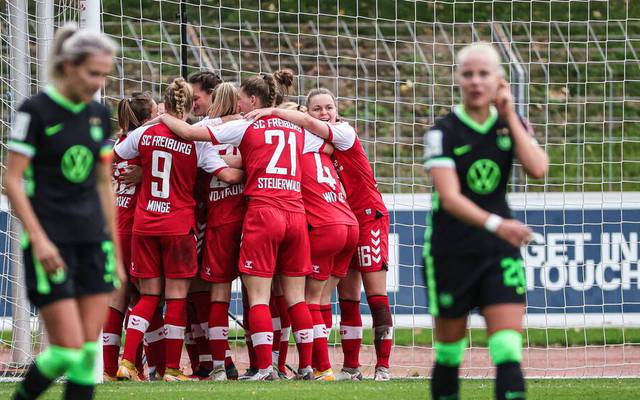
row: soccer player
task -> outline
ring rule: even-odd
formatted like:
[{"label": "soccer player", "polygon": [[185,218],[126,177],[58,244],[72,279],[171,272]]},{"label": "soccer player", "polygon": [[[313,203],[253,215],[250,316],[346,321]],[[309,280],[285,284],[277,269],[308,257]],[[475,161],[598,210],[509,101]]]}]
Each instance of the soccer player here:
[{"label": "soccer player", "polygon": [[106,140],[111,133],[110,116],[107,109],[92,98],[103,85],[112,68],[116,45],[104,35],[77,29],[72,23],[59,29],[55,37],[49,64],[52,84],[22,104],[15,115],[8,145],[9,150],[5,184],[8,197],[15,212],[23,224],[25,233],[22,242],[27,289],[30,303],[38,307],[48,333],[50,345],[39,354],[12,397],[17,400],[36,399],[59,377],[66,374],[65,399],[92,399],[96,380],[95,366],[98,349],[97,340],[105,318],[111,291],[127,278],[121,264],[116,238],[114,195],[111,180],[110,146]]},{"label": "soccer player", "polygon": [[[113,179],[116,189],[117,229],[121,247],[123,264],[127,273],[131,263],[131,241],[134,213],[137,199],[139,183],[129,184],[121,178],[130,170],[128,169],[141,164],[139,159],[125,160],[115,165],[113,169]],[[137,291],[129,280],[128,284],[121,287],[113,293],[110,305],[103,329],[103,349],[104,379],[108,381],[115,381],[118,367],[118,359],[125,313],[132,297]],[[121,100],[118,105],[118,125],[121,132],[117,142],[123,141],[129,133],[157,115],[157,105],[149,93],[136,92],[129,97]]]},{"label": "soccer player", "polygon": [[520,364],[522,356],[522,323],[526,285],[520,249],[531,238],[531,230],[513,218],[506,200],[506,192],[514,156],[518,158],[528,176],[539,179],[546,175],[547,157],[535,142],[515,110],[509,85],[505,82],[499,54],[491,45],[477,42],[458,51],[456,77],[463,103],[454,107],[453,111],[435,123],[425,136],[425,162],[434,186],[432,212],[425,235],[424,253],[430,310],[435,322],[435,365],[433,369],[431,390],[434,400],[458,398],[458,373],[466,345],[466,325],[469,312],[478,306],[487,324],[488,347],[492,361],[497,367],[495,393],[497,399],[525,399],[525,386]]},{"label": "soccer player", "polygon": [[[314,89],[307,96],[307,114],[292,110],[277,109],[273,110],[259,111],[259,115],[271,112],[275,115],[293,122],[331,142],[335,148],[333,155],[334,163],[347,195],[347,201],[359,224],[359,235],[357,252],[352,261],[346,278],[339,283],[338,290],[340,299],[341,319],[340,331],[344,356],[344,365],[342,371],[336,375],[336,380],[361,380],[362,375],[359,369],[359,354],[362,338],[362,323],[360,313],[360,289],[363,282],[373,320],[374,340],[377,358],[374,379],[381,381],[390,380],[389,361],[392,344],[393,324],[386,289],[388,246],[389,216],[379,191],[365,152],[354,129],[346,122],[339,122],[334,95],[326,89]],[[323,293],[324,302],[328,302],[331,292]],[[328,310],[324,309],[328,319],[329,315]]]},{"label": "soccer player", "polygon": [[203,117],[203,121],[209,118],[212,105],[215,94],[215,90],[223,81],[217,73],[207,70],[195,72],[189,75],[187,79],[192,86],[194,95],[193,100],[193,108],[191,114],[197,117]]},{"label": "soccer player", "polygon": [[[200,141],[208,137],[215,144],[225,143],[234,145],[240,149],[247,178],[244,191],[248,206],[243,226],[239,266],[243,281],[246,286],[251,308],[249,312],[250,329],[258,371],[250,380],[273,380],[272,357],[273,330],[269,304],[272,277],[276,272],[282,275],[282,284],[299,353],[298,379],[312,379],[313,372],[311,367],[313,336],[313,323],[304,296],[305,276],[311,272],[308,237],[302,197],[300,191],[300,155],[307,151],[316,151],[323,145],[323,141],[287,121],[277,118],[267,117],[251,122],[245,120],[235,121],[206,129],[190,126],[175,118],[162,117],[176,134]],[[272,75],[259,75],[248,79],[241,85],[238,101],[240,111],[246,113],[258,108],[274,105],[277,93],[276,81],[281,81],[281,70]]]},{"label": "soccer player", "polygon": [[[163,123],[140,127],[115,147],[114,151],[119,159],[130,159],[140,156],[143,173],[141,188],[135,213],[132,244],[133,249],[131,275],[139,279],[140,299],[132,311],[127,329],[123,359],[117,374],[118,378],[137,380],[138,372],[135,367],[136,350],[160,301],[163,289],[166,303],[164,338],[166,354],[164,381],[178,381],[191,380],[180,371],[180,360],[186,324],[186,298],[191,279],[197,272],[194,202],[193,194],[198,166],[208,172],[213,172],[226,166],[222,160],[216,156],[210,144],[185,141],[176,136]],[[192,91],[190,85],[181,78],[177,78],[166,88],[164,101],[166,113],[185,120],[192,106]]]}]

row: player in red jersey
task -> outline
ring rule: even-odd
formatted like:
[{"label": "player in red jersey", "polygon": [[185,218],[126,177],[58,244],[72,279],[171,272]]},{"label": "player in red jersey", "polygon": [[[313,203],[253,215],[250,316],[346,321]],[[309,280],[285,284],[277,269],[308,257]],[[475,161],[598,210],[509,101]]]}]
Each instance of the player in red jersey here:
[{"label": "player in red jersey", "polygon": [[389,217],[365,152],[354,129],[346,122],[339,122],[334,95],[326,89],[317,89],[310,92],[307,98],[308,114],[292,110],[279,109],[260,111],[260,113],[270,113],[293,122],[329,141],[336,147],[332,157],[347,194],[347,200],[359,223],[360,229],[357,252],[353,259],[347,277],[338,285],[341,313],[341,332],[345,364],[342,371],[335,377],[339,380],[352,379],[361,379],[358,360],[362,334],[362,325],[359,308],[361,283],[363,283],[373,318],[374,340],[377,358],[375,374],[375,380],[390,380],[389,367],[389,358],[392,345],[393,324],[386,289],[386,282],[388,250]]},{"label": "player in red jersey", "polygon": [[[140,159],[125,160],[113,166],[113,180],[116,190],[117,231],[120,239],[123,264],[128,273],[131,262],[131,239],[133,223],[133,216],[137,199],[139,185],[137,183],[131,184],[123,178],[134,165],[139,166]],[[109,381],[115,381],[118,367],[118,358],[124,319],[126,310],[132,296],[136,291],[130,279],[128,283],[113,292],[111,302],[103,328],[103,348],[104,380]],[[157,115],[157,105],[151,96],[147,93],[138,92],[127,98],[121,100],[118,105],[118,124],[121,133],[116,143],[124,140],[130,132]]]},{"label": "player in red jersey", "polygon": [[[123,160],[140,156],[143,173],[141,188],[135,213],[132,245],[133,249],[131,275],[139,279],[141,297],[132,311],[127,330],[123,360],[117,374],[120,379],[135,379],[137,372],[133,364],[136,350],[160,301],[163,285],[166,302],[166,311],[164,328],[166,357],[165,381],[189,380],[179,369],[186,321],[186,297],[191,279],[197,272],[195,240],[194,190],[197,168],[201,168],[208,172],[213,172],[226,166],[209,144],[185,141],[176,136],[163,123],[141,127],[136,130],[114,148],[116,156]],[[192,104],[192,91],[190,85],[179,77],[166,89],[164,102],[167,113],[179,118],[186,118]]]},{"label": "player in red jersey", "polygon": [[[191,139],[201,140],[208,136],[214,144],[225,143],[234,145],[240,149],[247,178],[243,192],[249,204],[244,221],[240,254],[239,269],[247,289],[251,308],[249,314],[249,327],[256,356],[256,365],[259,370],[250,380],[273,379],[272,358],[273,327],[269,307],[272,277],[276,273],[282,274],[283,291],[289,308],[292,325],[298,347],[300,360],[298,378],[311,380],[313,372],[311,366],[313,335],[313,322],[304,298],[305,276],[311,272],[306,221],[300,187],[301,177],[300,157],[304,150],[316,151],[324,144],[321,140],[288,121],[278,118],[266,117],[252,122],[243,120],[231,122],[205,130],[200,127],[192,127],[175,118],[161,118],[175,133]],[[238,100],[240,111],[247,113],[255,109],[274,104],[277,92],[275,76],[259,75],[245,81],[241,87]]]}]

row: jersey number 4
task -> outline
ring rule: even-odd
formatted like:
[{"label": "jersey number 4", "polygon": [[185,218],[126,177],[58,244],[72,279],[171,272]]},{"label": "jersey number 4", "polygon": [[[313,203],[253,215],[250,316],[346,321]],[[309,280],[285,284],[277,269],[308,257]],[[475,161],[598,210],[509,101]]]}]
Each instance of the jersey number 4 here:
[{"label": "jersey number 4", "polygon": [[152,154],[152,165],[151,172],[152,176],[161,180],[160,182],[154,181],[151,182],[151,194],[153,197],[165,199],[169,197],[170,191],[170,174],[172,166],[172,154],[164,151],[154,150]]},{"label": "jersey number 4", "polygon": [[[270,174],[285,175],[290,174],[291,176],[295,176],[297,167],[296,162],[297,162],[296,155],[296,136],[294,132],[288,132],[288,136],[285,140],[285,132],[282,130],[265,130],[265,144],[274,144],[274,137],[276,140],[276,148],[266,168],[266,172]],[[288,143],[291,166],[290,170],[285,167],[276,167],[284,150],[286,144]]]}]

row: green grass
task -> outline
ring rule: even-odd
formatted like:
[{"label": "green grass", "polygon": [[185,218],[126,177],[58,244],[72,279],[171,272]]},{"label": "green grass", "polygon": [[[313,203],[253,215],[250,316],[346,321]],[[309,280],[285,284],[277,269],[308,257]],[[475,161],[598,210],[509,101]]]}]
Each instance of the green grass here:
[{"label": "green grass", "polygon": [[[112,383],[101,385],[97,390],[95,398],[112,400],[128,398],[163,400],[187,399],[192,400],[218,398],[228,400],[241,399],[280,400],[285,399],[289,400],[300,399],[308,400],[319,399],[326,400],[330,399],[351,400],[427,399],[429,390],[429,381],[422,379],[414,380],[396,380],[389,382],[380,382],[366,381],[357,383],[347,382],[342,383],[298,382],[274,382],[252,383],[233,382],[221,383],[199,382],[192,383],[116,384]],[[528,380],[528,399],[564,399],[569,400],[588,399],[593,400],[614,398],[618,400],[637,398],[640,379],[552,380]],[[493,399],[493,382],[485,380],[464,380],[461,385],[463,399]],[[63,389],[61,385],[56,385],[40,399],[59,399]],[[0,398],[9,398],[16,384],[11,383],[2,383],[0,387]]]}]

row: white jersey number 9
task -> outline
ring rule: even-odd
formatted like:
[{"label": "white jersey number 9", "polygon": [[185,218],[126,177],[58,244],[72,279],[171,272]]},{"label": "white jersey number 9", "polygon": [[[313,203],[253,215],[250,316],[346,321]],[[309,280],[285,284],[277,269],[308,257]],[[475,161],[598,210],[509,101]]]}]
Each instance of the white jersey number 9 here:
[{"label": "white jersey number 9", "polygon": [[[273,144],[273,137],[277,138],[277,146],[267,166],[266,171],[267,173],[272,174],[285,175],[289,173],[291,176],[295,176],[297,167],[296,162],[296,137],[294,132],[288,132],[288,138],[285,140],[285,132],[282,130],[265,130],[265,144]],[[285,167],[278,167],[276,166],[284,150],[285,144],[289,145],[290,158],[291,162],[291,167],[290,171]]]},{"label": "white jersey number 9", "polygon": [[[151,194],[153,197],[165,199],[169,197],[170,189],[170,173],[172,165],[172,154],[170,153],[158,150],[154,150],[152,154],[152,166],[151,173],[153,177],[161,179],[161,182],[151,181]],[[160,164],[162,164],[162,168],[160,168]]]}]

